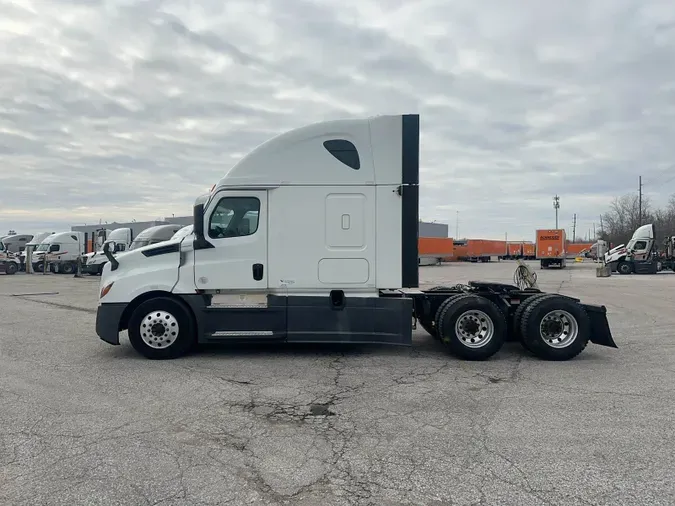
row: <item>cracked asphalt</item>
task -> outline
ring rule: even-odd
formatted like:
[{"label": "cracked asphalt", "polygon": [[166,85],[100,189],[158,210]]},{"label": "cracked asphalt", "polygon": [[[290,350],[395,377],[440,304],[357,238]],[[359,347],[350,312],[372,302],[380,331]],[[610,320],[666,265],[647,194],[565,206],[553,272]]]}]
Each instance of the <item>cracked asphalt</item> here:
[{"label": "cracked asphalt", "polygon": [[[0,505],[189,505],[234,504],[267,505],[599,505],[675,505],[675,275],[595,277],[593,264],[583,263],[561,271],[536,271],[542,289],[569,294],[606,305],[618,350],[591,345],[577,359],[563,363],[544,362],[525,354],[518,344],[509,344],[490,361],[475,363],[453,359],[423,330],[416,331],[413,348],[286,346],[208,348],[176,361],[147,361],[136,355],[125,336],[118,348],[100,341],[94,331],[98,278],[57,275],[0,275]],[[454,264],[420,269],[425,285],[447,284],[477,279],[511,281],[514,262],[485,264]]]}]

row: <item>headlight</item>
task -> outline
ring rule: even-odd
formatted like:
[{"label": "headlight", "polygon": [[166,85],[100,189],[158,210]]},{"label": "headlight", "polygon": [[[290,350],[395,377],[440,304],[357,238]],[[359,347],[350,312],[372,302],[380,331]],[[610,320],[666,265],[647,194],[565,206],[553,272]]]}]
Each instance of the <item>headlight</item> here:
[{"label": "headlight", "polygon": [[102,298],[106,295],[108,294],[114,283],[113,281],[102,288],[100,294],[100,298]]}]

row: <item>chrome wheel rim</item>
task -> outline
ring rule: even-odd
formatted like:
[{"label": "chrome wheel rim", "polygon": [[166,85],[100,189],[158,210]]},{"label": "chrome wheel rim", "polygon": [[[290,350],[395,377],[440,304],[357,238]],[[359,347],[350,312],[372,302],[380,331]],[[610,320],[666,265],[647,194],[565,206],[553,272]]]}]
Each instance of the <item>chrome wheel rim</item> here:
[{"label": "chrome wheel rim", "polygon": [[140,326],[141,338],[146,345],[152,348],[159,349],[164,349],[171,345],[177,338],[179,331],[179,327],[177,319],[171,314],[165,311],[158,310],[148,313],[143,319]]},{"label": "chrome wheel rim", "polygon": [[577,339],[579,332],[579,327],[576,318],[568,312],[563,310],[554,310],[545,315],[540,324],[540,337],[550,347],[559,349],[564,348],[570,345]]},{"label": "chrome wheel rim", "polygon": [[479,348],[484,346],[494,337],[494,324],[491,318],[485,312],[478,310],[470,310],[461,314],[458,318],[455,324],[455,333],[460,342],[465,346],[472,348]]}]

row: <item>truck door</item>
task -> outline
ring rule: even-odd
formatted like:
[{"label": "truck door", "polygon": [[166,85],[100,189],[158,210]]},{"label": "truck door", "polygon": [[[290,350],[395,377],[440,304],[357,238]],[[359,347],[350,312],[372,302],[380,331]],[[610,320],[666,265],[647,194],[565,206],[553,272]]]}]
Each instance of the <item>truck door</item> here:
[{"label": "truck door", "polygon": [[195,250],[194,278],[196,288],[206,290],[224,290],[263,291],[268,288],[267,235],[267,191],[254,191],[224,190],[215,194],[204,211],[204,238],[215,247]]},{"label": "truck door", "polygon": [[636,260],[646,260],[650,251],[651,241],[642,240],[638,240],[633,247],[632,257]]}]

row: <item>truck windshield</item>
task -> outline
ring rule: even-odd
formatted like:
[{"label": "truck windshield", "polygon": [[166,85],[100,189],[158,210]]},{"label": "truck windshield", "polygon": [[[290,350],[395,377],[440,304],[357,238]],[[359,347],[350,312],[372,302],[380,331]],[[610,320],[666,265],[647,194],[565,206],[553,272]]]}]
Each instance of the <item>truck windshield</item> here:
[{"label": "truck windshield", "polygon": [[3,243],[1,241],[0,244],[0,251],[4,251],[5,249],[5,247]]},{"label": "truck windshield", "polygon": [[45,243],[41,243],[36,249],[35,251],[47,251],[49,248],[49,244]]}]

